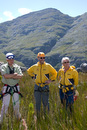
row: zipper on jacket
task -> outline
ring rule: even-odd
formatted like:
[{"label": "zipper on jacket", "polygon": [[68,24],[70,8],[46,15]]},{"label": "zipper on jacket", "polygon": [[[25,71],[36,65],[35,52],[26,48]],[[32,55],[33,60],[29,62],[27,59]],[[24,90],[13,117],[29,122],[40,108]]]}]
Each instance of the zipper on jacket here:
[{"label": "zipper on jacket", "polygon": [[42,76],[41,69],[42,71],[42,66],[41,64],[40,71],[40,78],[42,84]]},{"label": "zipper on jacket", "polygon": [[64,72],[64,88],[65,86],[65,73],[67,72]]}]

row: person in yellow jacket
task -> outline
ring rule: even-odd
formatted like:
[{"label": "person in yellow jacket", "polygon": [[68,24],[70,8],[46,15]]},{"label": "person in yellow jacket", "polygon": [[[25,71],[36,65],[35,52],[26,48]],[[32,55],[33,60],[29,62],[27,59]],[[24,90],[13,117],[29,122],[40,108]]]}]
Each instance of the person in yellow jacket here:
[{"label": "person in yellow jacket", "polygon": [[61,63],[62,61],[62,68],[58,71],[58,75],[59,87],[59,91],[61,102],[64,106],[65,100],[66,102],[66,109],[67,107],[68,106],[69,106],[71,113],[72,111],[72,105],[74,102],[74,91],[76,88],[78,84],[78,73],[75,69],[75,66],[70,66],[70,61],[68,57],[63,57]]},{"label": "person in yellow jacket", "polygon": [[37,56],[38,60],[38,62],[30,67],[27,71],[30,76],[34,79],[35,79],[34,95],[35,96],[36,106],[37,118],[40,114],[41,100],[42,100],[43,105],[44,109],[44,113],[46,112],[46,108],[48,108],[49,111],[49,83],[50,83],[56,79],[57,73],[55,69],[48,63],[45,62],[45,54],[43,52],[39,52]]}]

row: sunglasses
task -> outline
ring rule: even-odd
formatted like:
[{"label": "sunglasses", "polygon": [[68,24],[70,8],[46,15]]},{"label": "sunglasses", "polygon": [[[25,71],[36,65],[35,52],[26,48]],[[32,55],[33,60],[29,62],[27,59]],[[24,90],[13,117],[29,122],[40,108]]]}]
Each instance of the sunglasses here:
[{"label": "sunglasses", "polygon": [[40,57],[40,59],[45,59],[45,57]]},{"label": "sunglasses", "polygon": [[6,58],[9,60],[14,60],[14,58]]},{"label": "sunglasses", "polygon": [[69,61],[65,62],[62,63],[64,64],[69,63]]}]

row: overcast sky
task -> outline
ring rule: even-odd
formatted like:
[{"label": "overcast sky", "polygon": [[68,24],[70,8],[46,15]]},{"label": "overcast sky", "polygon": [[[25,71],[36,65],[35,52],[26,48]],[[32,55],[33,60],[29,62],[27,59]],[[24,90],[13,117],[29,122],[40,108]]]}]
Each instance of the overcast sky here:
[{"label": "overcast sky", "polygon": [[30,12],[37,11],[48,8],[54,8],[59,10],[60,11],[65,14],[68,14],[69,16],[76,17],[76,16],[84,14],[86,11],[87,13],[87,0],[2,0],[0,3],[0,23],[11,20],[23,15],[28,13]]}]

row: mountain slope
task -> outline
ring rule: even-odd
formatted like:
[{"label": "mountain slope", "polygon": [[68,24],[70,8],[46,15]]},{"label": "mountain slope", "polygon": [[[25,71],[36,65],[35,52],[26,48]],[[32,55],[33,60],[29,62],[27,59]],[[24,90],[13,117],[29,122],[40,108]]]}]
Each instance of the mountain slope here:
[{"label": "mountain slope", "polygon": [[[86,61],[86,57],[84,57],[84,55],[82,51],[84,49],[84,44],[85,46],[84,54],[86,51],[86,44],[87,40],[86,36],[87,32],[87,19],[86,21],[87,14],[82,14],[84,15],[80,16],[74,18],[64,14],[59,11],[59,10],[51,8],[50,8],[30,13],[17,18],[9,22],[7,22],[0,24],[0,52],[4,53],[5,54],[10,51],[16,54],[16,60],[17,60],[24,63],[26,67],[28,67],[37,62],[36,56],[39,51],[43,51],[45,52],[47,57],[46,60],[50,63],[57,68],[59,68],[61,58],[66,55],[70,56],[71,59],[72,57],[72,63],[74,63],[75,61],[76,58],[77,60],[80,56],[80,62],[83,58],[81,57],[83,56],[85,61]],[[80,63],[76,62],[77,67]],[[81,51],[81,55],[80,53]]]},{"label": "mountain slope", "polygon": [[50,53],[49,52],[49,56],[51,53],[51,57],[52,55],[54,56],[58,54],[59,54],[60,58],[61,58],[66,55],[67,56],[71,57],[71,62],[75,65],[80,66],[78,65],[82,63],[80,62],[87,62],[87,35],[86,37],[87,33],[87,13],[84,14],[78,18],[79,19],[74,20],[73,24],[71,25],[71,29],[69,29],[65,35],[64,36],[64,37],[59,40],[52,49]]}]

